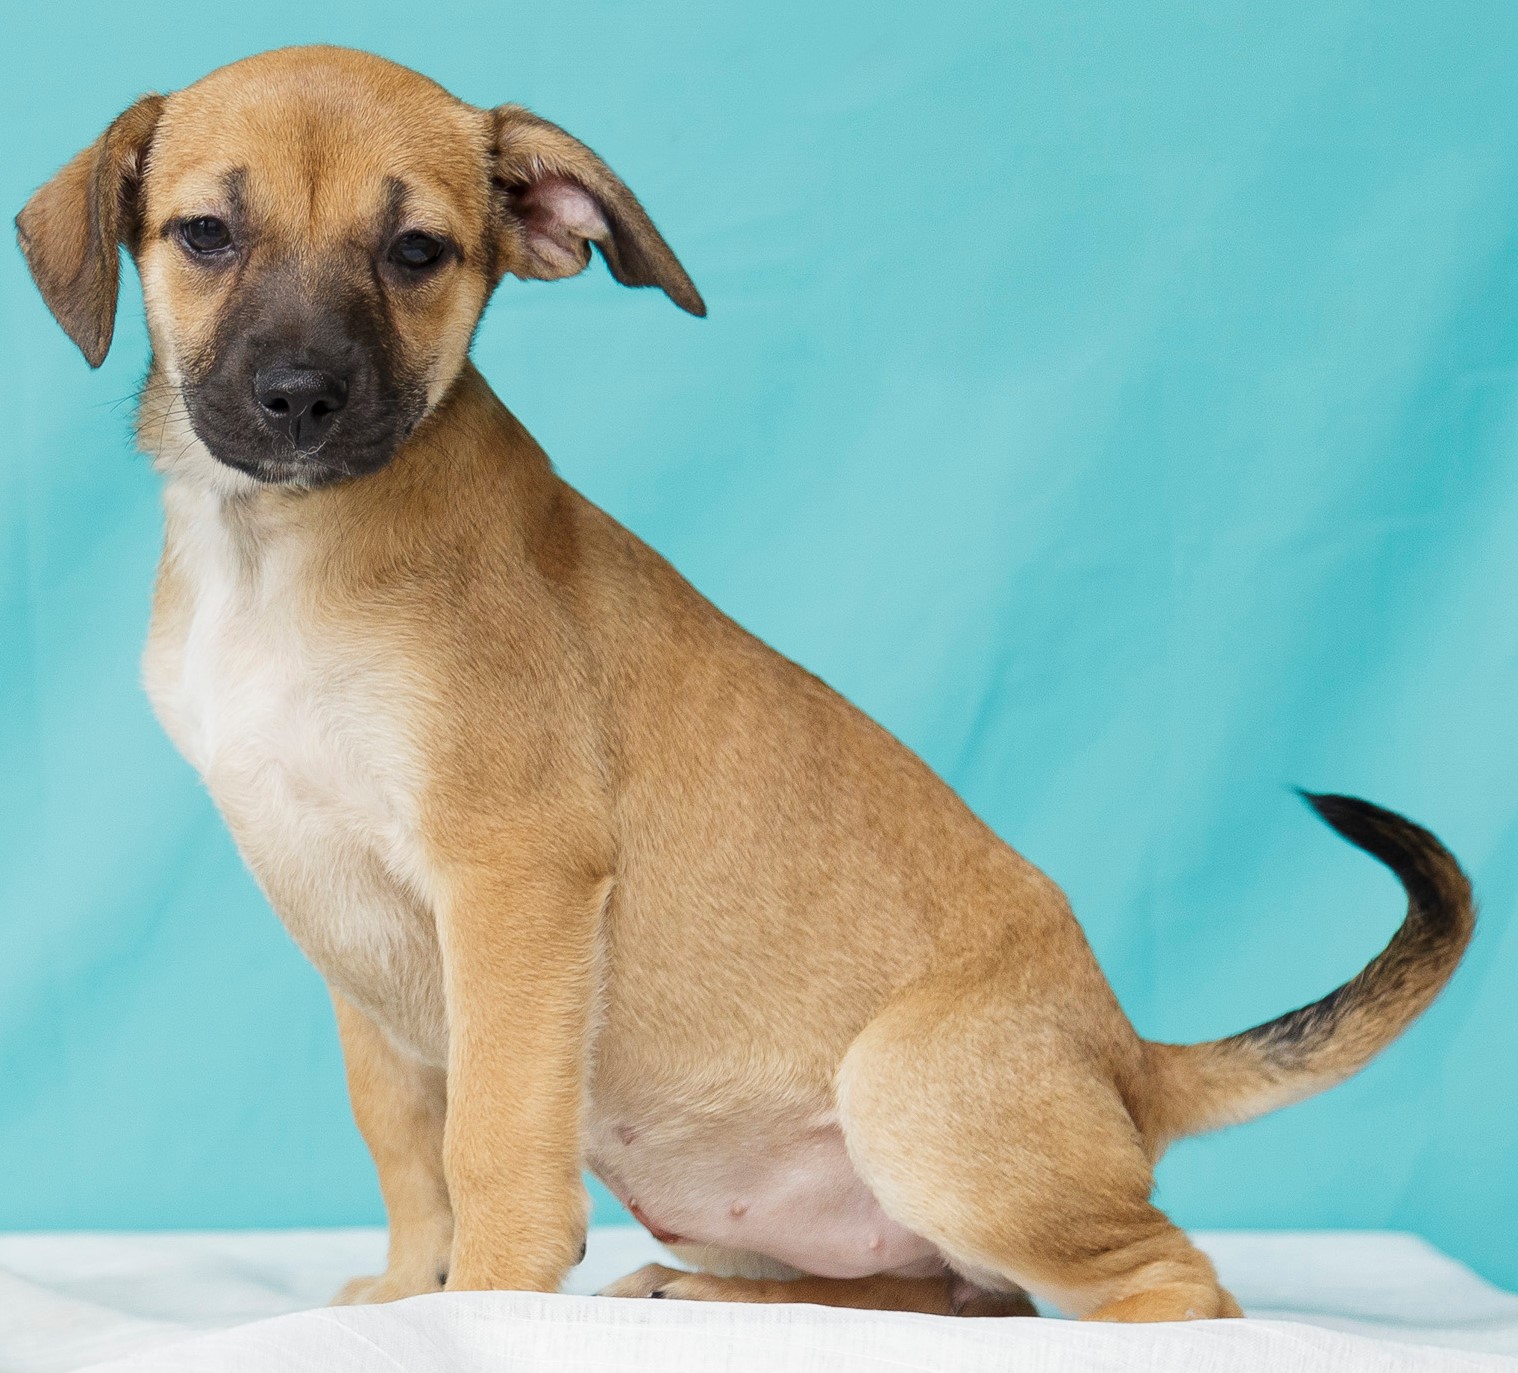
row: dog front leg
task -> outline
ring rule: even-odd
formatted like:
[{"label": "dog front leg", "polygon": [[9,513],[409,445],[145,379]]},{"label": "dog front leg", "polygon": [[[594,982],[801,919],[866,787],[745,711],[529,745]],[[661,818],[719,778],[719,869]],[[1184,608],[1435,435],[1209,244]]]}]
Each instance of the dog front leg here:
[{"label": "dog front leg", "polygon": [[443,1070],[422,1063],[402,1052],[372,1020],[333,989],[332,993],[355,1120],[374,1160],[390,1229],[387,1267],[383,1275],[353,1279],[334,1298],[336,1304],[383,1302],[440,1290],[447,1276],[453,1224],[443,1167],[445,1086]]},{"label": "dog front leg", "polygon": [[456,1225],[447,1289],[555,1290],[581,1254],[589,1204],[581,1178],[581,1128],[588,1030],[594,997],[597,926],[611,887],[604,866],[565,856],[564,845],[544,847],[555,826],[544,825],[492,839],[489,859],[452,868],[437,910],[449,1023],[448,1092],[443,1161]]}]

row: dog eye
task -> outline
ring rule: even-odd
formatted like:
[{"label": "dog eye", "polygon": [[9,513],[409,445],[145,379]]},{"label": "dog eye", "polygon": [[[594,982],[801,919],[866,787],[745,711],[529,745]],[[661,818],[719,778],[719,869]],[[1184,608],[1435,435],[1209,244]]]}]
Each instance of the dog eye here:
[{"label": "dog eye", "polygon": [[204,216],[188,220],[181,227],[181,236],[188,247],[194,252],[204,254],[216,253],[231,245],[231,231],[222,220],[212,217]]},{"label": "dog eye", "polygon": [[426,268],[436,263],[444,252],[445,244],[436,237],[421,231],[409,231],[396,239],[390,250],[390,258],[398,265],[415,270]]}]

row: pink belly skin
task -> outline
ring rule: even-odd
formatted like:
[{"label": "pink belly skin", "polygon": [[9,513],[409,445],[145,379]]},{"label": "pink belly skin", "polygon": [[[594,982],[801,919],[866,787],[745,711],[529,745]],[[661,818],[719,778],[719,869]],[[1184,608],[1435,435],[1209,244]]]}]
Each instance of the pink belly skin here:
[{"label": "pink belly skin", "polygon": [[660,1242],[697,1244],[759,1254],[817,1277],[848,1279],[884,1273],[922,1274],[942,1271],[944,1266],[935,1246],[889,1219],[851,1165],[838,1127],[829,1120],[820,1122],[783,1144],[772,1139],[713,1155],[711,1140],[662,1141],[657,1149],[651,1137],[659,1132],[621,1125],[611,1130],[610,1147],[593,1150],[592,1165],[635,1216]]}]

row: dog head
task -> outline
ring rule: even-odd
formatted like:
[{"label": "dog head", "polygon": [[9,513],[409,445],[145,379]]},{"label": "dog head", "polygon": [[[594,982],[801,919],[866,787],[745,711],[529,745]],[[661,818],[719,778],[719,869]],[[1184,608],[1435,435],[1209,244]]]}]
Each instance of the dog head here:
[{"label": "dog head", "polygon": [[459,375],[484,304],[504,274],[551,280],[582,271],[595,245],[621,283],[657,286],[684,310],[705,314],[700,295],[631,192],[594,153],[562,130],[519,107],[472,108],[415,72],[370,55],[332,47],[274,51],[233,64],[170,96],[145,95],[33,196],[16,220],[20,241],[36,283],[53,314],[94,367],[102,363],[113,335],[121,244],[135,256],[143,287],[154,361],[139,421],[139,437],[165,469],[237,485],[252,482],[310,487],[369,473],[386,464]]}]

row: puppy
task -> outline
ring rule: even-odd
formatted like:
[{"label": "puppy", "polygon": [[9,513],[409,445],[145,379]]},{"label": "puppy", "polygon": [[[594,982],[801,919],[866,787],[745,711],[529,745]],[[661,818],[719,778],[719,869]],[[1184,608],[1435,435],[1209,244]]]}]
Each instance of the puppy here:
[{"label": "puppy", "polygon": [[829,689],[717,612],[662,559],[568,487],[467,359],[473,328],[500,279],[572,276],[597,248],[615,277],[702,315],[702,298],[632,193],[585,145],[518,106],[474,109],[413,72],[356,51],[307,47],[240,61],[171,96],[144,96],[30,199],[18,220],[21,244],[44,300],[92,365],[107,354],[118,291],[118,244],[137,261],[152,347],[137,434],[163,476],[166,531],[144,677],[165,728],[208,786],[270,902],[332,989],[356,1118],[377,1164],[391,1231],[386,1272],[346,1287],[340,1301],[379,1301],[446,1288],[555,1289],[583,1249],[586,1165],[698,1273],[651,1267],[615,1286],[618,1294],[820,1302],[973,1313],[1027,1311],[1030,1292],[1080,1316],[1132,1322],[1239,1314],[1208,1261],[1150,1201],[1153,1165],[1170,1141],[1287,1105],[1355,1073],[1426,1008],[1457,965],[1474,925],[1469,883],[1432,835],[1363,801],[1310,797],[1330,826],[1395,870],[1409,893],[1406,922],[1365,972],[1318,1003],[1231,1038],[1192,1047],[1143,1042],[1118,1007],[1059,888],[993,835],[917,757]]}]

